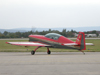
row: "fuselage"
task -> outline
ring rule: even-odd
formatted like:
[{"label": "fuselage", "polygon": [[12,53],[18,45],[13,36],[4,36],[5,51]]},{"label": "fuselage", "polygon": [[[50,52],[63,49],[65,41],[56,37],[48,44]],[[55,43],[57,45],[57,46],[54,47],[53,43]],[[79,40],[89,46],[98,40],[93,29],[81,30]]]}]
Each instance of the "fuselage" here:
[{"label": "fuselage", "polygon": [[[61,35],[59,35],[54,33],[54,34],[51,33],[51,34],[43,36],[43,35],[29,35],[29,41],[33,42],[31,41],[40,42],[40,43],[44,43],[49,45],[52,45],[50,47],[52,47],[52,48],[67,48],[67,49],[70,49],[70,48],[73,49],[72,47],[69,47],[69,46],[64,46],[64,45],[62,45],[63,43],[75,43],[71,40]],[[74,49],[75,49],[75,48]]]},{"label": "fuselage", "polygon": [[61,36],[57,39],[48,38],[42,35],[29,35],[29,41],[34,41],[39,42],[43,41],[46,42],[44,41],[50,42],[52,42],[55,43],[53,42],[58,43],[75,43],[73,41],[63,36]]}]

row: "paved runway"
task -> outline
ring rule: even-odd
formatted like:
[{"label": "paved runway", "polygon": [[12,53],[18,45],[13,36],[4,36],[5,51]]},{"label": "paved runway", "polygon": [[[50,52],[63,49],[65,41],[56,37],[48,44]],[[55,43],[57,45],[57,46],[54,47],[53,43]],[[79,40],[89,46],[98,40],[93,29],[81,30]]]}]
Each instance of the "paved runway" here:
[{"label": "paved runway", "polygon": [[36,54],[34,55],[32,55],[28,52],[0,52],[0,75],[100,75],[100,52],[86,52],[85,51],[86,55],[84,55],[80,52],[52,52],[52,54],[51,55],[47,55],[46,52],[36,52]]}]

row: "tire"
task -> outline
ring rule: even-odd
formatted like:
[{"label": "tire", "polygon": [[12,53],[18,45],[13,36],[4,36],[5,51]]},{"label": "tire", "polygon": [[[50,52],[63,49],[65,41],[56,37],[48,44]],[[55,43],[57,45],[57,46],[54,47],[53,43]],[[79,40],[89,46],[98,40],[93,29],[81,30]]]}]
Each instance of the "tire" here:
[{"label": "tire", "polygon": [[31,51],[31,55],[34,55],[35,53],[35,51]]},{"label": "tire", "polygon": [[51,51],[48,51],[47,54],[51,54]]}]

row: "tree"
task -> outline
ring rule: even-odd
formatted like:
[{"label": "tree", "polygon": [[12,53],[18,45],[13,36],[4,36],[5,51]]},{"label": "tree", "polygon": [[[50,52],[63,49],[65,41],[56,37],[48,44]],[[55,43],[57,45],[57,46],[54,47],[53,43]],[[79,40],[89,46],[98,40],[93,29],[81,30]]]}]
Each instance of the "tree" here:
[{"label": "tree", "polygon": [[61,34],[66,37],[67,37],[66,29],[63,29]]},{"label": "tree", "polygon": [[17,38],[23,37],[22,36],[21,32],[16,32],[15,34]]},{"label": "tree", "polygon": [[6,35],[9,33],[6,31],[5,30],[3,34]]},{"label": "tree", "polygon": [[94,30],[90,33],[95,34],[96,34],[96,30]]}]

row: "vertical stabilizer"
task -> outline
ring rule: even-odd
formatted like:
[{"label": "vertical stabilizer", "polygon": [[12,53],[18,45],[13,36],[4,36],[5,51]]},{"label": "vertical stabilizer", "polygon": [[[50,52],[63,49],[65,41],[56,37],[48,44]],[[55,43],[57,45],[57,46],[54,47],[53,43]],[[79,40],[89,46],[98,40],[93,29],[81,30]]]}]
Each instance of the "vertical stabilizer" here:
[{"label": "vertical stabilizer", "polygon": [[79,32],[79,34],[76,40],[76,44],[77,42],[80,48],[80,50],[86,50],[85,40],[85,36],[84,32]]}]

